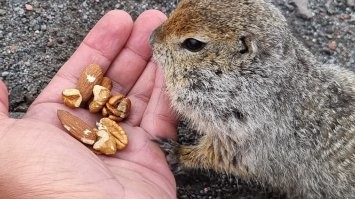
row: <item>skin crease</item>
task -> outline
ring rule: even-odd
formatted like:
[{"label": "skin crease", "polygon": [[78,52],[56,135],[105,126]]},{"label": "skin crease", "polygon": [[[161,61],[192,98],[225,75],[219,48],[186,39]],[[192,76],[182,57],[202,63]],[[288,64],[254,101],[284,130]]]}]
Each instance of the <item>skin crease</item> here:
[{"label": "skin crease", "polygon": [[[134,23],[129,15],[122,11],[111,11],[102,18],[89,33],[73,55],[58,72],[49,84],[32,104],[28,111],[22,119],[14,119],[8,118],[8,94],[4,83],[0,82],[0,198],[176,198],[176,187],[174,178],[166,162],[164,155],[157,145],[150,140],[157,137],[176,138],[176,118],[169,107],[169,102],[163,91],[163,78],[160,71],[150,59],[152,53],[148,43],[150,33],[165,20],[166,16],[158,11],[150,10],[141,14]],[[96,155],[82,144],[68,135],[60,124],[56,114],[57,109],[67,110],[80,117],[92,125],[98,118],[86,110],[78,109],[71,109],[64,107],[61,97],[61,91],[65,88],[73,88],[82,70],[91,63],[96,63],[102,66],[106,73],[113,81],[113,91],[125,94],[131,99],[133,105],[130,118],[121,124],[127,133],[129,142],[127,148],[113,156]]]},{"label": "skin crease", "polygon": [[[202,136],[197,145],[180,145],[173,141],[160,144],[166,151],[174,153],[167,155],[175,165],[178,161],[180,168],[199,169],[211,169],[242,177],[247,180],[251,179],[286,193],[289,198],[354,198],[355,191],[355,75],[352,71],[333,65],[323,65],[292,35],[283,16],[273,5],[262,0],[182,0],[166,22],[151,35],[154,57],[162,68],[165,77],[167,90],[173,108],[198,131]],[[189,48],[185,42],[192,38],[203,43],[202,48]]]}]

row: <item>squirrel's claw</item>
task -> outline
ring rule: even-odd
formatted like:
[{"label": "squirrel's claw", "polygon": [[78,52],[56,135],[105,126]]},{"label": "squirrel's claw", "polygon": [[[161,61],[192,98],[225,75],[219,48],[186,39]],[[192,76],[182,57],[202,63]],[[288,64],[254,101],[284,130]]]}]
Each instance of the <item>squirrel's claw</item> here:
[{"label": "squirrel's claw", "polygon": [[172,171],[174,175],[180,175],[184,173],[185,173],[182,165],[180,164],[178,150],[179,152],[180,145],[178,142],[172,139],[154,139],[153,141],[158,144],[163,152],[165,153],[167,162],[168,162],[169,166]]}]

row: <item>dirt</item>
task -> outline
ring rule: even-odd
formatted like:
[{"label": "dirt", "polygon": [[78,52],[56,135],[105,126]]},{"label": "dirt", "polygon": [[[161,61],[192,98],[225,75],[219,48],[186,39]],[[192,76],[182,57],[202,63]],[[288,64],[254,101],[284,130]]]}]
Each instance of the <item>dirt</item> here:
[{"label": "dirt", "polygon": [[[114,9],[122,9],[127,11],[135,18],[143,11],[149,9],[158,9],[169,15],[178,1],[148,0],[51,0],[44,1],[38,0],[0,0],[0,77],[8,86],[10,93],[10,111],[12,117],[21,117],[36,97],[78,46],[82,39],[100,18],[108,11]],[[324,63],[333,63],[355,70],[355,0],[272,0],[274,4],[282,10],[296,36]],[[282,194],[271,190],[266,187],[262,188],[253,182],[244,182],[236,177],[215,173],[211,171],[191,171],[186,174],[176,176],[178,187],[178,198],[209,198],[213,199],[232,198],[283,198]],[[190,143],[194,141],[195,133],[182,121],[179,127],[179,142]]]}]

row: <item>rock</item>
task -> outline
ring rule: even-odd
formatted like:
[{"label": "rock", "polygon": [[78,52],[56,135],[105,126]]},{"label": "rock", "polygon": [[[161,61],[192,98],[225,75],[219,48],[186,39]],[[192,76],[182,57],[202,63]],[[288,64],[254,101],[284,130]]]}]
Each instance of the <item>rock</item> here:
[{"label": "rock", "polygon": [[18,13],[16,14],[23,15],[25,13],[24,9],[17,7],[16,8],[15,6],[14,11]]},{"label": "rock", "polygon": [[348,21],[349,24],[355,24],[355,13],[350,15],[351,17]]},{"label": "rock", "polygon": [[0,16],[2,16],[6,14],[6,10],[2,9],[0,9]]},{"label": "rock", "polygon": [[26,112],[28,107],[25,103],[21,103],[15,107],[14,110],[16,112]]},{"label": "rock", "polygon": [[43,31],[47,30],[47,26],[44,24],[43,23],[40,27],[41,30]]},{"label": "rock", "polygon": [[355,0],[347,0],[346,2],[348,6],[355,6]]},{"label": "rock", "polygon": [[0,76],[5,77],[9,75],[9,72],[5,71],[0,74],[2,75]]},{"label": "rock", "polygon": [[300,17],[305,19],[309,19],[313,17],[313,15],[311,11],[311,10],[308,9],[308,0],[291,0],[290,4],[291,3],[292,3],[296,6],[298,13]]},{"label": "rock", "polygon": [[337,45],[336,41],[332,40],[334,41],[330,41],[328,44],[328,48],[333,51],[335,51],[337,47]]},{"label": "rock", "polygon": [[49,38],[47,43],[47,47],[53,47],[55,44],[55,40],[54,40],[51,38]]},{"label": "rock", "polygon": [[33,10],[33,6],[30,4],[25,4],[25,7],[27,11],[32,11]]},{"label": "rock", "polygon": [[17,49],[17,47],[14,43],[13,45],[9,46],[9,50],[13,53],[15,53]]}]

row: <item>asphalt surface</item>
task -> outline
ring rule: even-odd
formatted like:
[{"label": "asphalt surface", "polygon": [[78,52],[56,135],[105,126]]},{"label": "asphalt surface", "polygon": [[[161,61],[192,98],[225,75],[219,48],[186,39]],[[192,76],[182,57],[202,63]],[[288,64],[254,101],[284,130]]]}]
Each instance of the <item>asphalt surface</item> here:
[{"label": "asphalt surface", "polygon": [[[100,18],[108,11],[114,9],[121,9],[127,11],[135,18],[143,11],[149,9],[158,9],[169,15],[178,1],[148,0],[59,0],[0,0],[0,79],[6,82],[10,92],[10,111],[12,117],[21,117],[36,97],[78,46],[82,39]],[[355,0],[302,0],[272,0],[274,4],[282,10],[295,34],[318,58],[322,63],[333,63],[354,70],[355,66]],[[244,182],[235,177],[222,174],[217,174],[211,171],[192,171],[182,175],[176,176],[178,187],[178,198],[209,198],[213,199],[232,198],[283,198],[282,194],[259,186],[252,182]],[[181,143],[190,143],[194,141],[195,135],[182,120],[179,126],[179,138]]]}]

